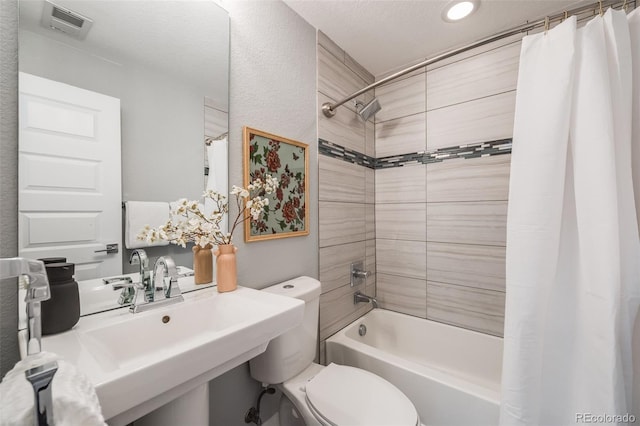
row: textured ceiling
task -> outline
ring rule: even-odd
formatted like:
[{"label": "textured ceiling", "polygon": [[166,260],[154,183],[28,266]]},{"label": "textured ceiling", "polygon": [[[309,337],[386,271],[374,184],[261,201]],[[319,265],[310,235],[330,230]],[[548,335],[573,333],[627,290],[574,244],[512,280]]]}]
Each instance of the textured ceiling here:
[{"label": "textured ceiling", "polygon": [[94,20],[85,40],[78,40],[40,25],[44,0],[20,0],[20,28],[35,32],[118,63],[126,63],[131,60],[191,80],[196,84],[216,90],[221,87],[224,93],[209,92],[213,98],[226,99],[226,85],[211,85],[212,81],[228,81],[229,33],[229,14],[213,1],[155,0],[51,0],[55,3]]},{"label": "textured ceiling", "polygon": [[506,29],[571,7],[586,2],[573,0],[480,0],[480,8],[469,17],[459,22],[447,23],[441,19],[441,11],[450,0],[283,0],[294,10],[312,25],[325,33],[374,75],[378,76],[413,62],[431,57],[438,53],[467,44]]}]

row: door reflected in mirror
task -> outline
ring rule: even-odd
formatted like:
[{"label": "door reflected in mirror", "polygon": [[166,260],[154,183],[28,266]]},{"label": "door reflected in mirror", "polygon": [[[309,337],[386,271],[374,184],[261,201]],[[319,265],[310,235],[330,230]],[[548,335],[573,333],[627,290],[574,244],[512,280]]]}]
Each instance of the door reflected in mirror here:
[{"label": "door reflected in mirror", "polygon": [[[76,266],[76,280],[107,277],[135,271],[128,263],[129,255],[123,241],[123,201],[171,202],[180,198],[200,199],[205,188],[227,193],[227,155],[229,52],[229,14],[213,1],[172,1],[56,0],[52,3],[42,0],[20,0],[19,45],[19,255],[27,258],[64,257]],[[192,250],[174,246],[147,248],[150,258],[169,254],[179,266],[192,267]]]}]

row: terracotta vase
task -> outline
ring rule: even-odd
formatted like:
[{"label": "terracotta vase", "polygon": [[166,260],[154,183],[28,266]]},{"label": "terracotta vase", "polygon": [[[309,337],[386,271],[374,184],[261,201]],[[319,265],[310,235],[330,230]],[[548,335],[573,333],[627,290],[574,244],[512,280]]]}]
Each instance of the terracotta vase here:
[{"label": "terracotta vase", "polygon": [[195,284],[210,284],[213,280],[213,265],[212,246],[208,245],[203,248],[196,244],[192,249],[194,254],[193,258],[194,272],[194,278]]},{"label": "terracotta vase", "polygon": [[235,290],[237,287],[237,277],[236,254],[237,248],[232,244],[225,245],[219,245],[217,250],[213,253],[216,255],[216,283],[218,292],[227,292]]}]

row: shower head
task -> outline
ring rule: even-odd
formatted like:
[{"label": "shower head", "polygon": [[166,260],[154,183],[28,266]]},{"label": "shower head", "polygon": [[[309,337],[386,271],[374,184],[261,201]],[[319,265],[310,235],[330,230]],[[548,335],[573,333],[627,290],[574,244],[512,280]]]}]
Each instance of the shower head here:
[{"label": "shower head", "polygon": [[358,114],[362,119],[365,122],[370,118],[374,116],[377,112],[381,110],[381,106],[377,98],[375,98],[365,105],[362,102],[356,101],[356,108],[362,107],[358,110]]}]

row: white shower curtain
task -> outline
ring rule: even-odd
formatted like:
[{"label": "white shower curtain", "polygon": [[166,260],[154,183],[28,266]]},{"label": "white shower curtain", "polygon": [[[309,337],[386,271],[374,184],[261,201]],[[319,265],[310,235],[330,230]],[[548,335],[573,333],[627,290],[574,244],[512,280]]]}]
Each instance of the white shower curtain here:
[{"label": "white shower curtain", "polygon": [[633,350],[640,358],[640,347],[633,347],[633,327],[640,301],[640,243],[632,177],[632,142],[635,157],[640,147],[638,96],[640,50],[639,29],[640,13],[637,9],[627,16],[624,12],[610,10],[576,30],[576,18],[570,18],[550,31],[523,38],[516,105],[507,227],[506,300],[501,416],[501,425],[562,425],[588,423],[601,420],[608,424],[626,424],[629,414],[639,416],[640,393],[633,394]]}]

